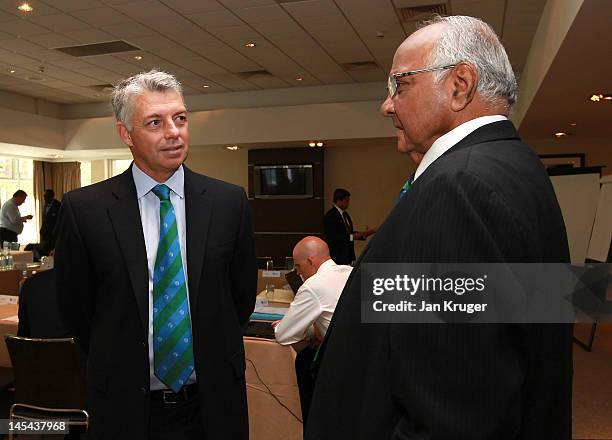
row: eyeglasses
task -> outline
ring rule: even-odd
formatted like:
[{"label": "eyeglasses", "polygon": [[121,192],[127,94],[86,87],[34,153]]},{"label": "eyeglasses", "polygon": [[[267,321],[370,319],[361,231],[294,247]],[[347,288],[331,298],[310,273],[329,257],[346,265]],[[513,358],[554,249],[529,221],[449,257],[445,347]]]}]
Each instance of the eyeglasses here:
[{"label": "eyeglasses", "polygon": [[398,84],[397,79],[399,78],[416,75],[422,73],[430,72],[449,69],[453,68],[457,65],[453,64],[440,67],[429,68],[416,70],[407,72],[395,73],[389,76],[387,86],[389,98],[393,98],[397,90]]}]

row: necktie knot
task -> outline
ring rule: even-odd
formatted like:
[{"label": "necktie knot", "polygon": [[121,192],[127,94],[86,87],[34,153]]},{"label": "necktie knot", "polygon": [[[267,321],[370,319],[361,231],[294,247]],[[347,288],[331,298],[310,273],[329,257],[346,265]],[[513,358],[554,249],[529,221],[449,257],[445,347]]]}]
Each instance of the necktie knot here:
[{"label": "necktie knot", "polygon": [[170,189],[167,185],[163,184],[157,184],[152,190],[155,195],[162,201],[166,201],[169,200]]}]

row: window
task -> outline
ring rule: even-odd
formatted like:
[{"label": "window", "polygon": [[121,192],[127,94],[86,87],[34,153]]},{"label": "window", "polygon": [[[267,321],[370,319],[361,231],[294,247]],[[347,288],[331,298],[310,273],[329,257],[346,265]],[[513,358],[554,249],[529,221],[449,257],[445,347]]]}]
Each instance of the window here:
[{"label": "window", "polygon": [[92,165],[90,161],[85,161],[87,162],[80,162],[81,180],[81,187],[84,187],[92,184]]},{"label": "window", "polygon": [[127,170],[130,165],[132,161],[132,159],[114,159],[116,160],[111,160],[111,168],[110,166],[111,176],[109,177],[113,177],[118,175]]},{"label": "window", "polygon": [[33,195],[33,160],[7,157],[0,157],[0,203],[3,204],[12,197],[15,192],[19,189],[24,190],[28,195],[23,205],[18,208],[23,216],[30,214],[35,217],[31,220],[27,221],[24,226],[23,232],[18,237],[20,243],[25,244],[38,242],[38,222],[36,212],[36,204]]}]

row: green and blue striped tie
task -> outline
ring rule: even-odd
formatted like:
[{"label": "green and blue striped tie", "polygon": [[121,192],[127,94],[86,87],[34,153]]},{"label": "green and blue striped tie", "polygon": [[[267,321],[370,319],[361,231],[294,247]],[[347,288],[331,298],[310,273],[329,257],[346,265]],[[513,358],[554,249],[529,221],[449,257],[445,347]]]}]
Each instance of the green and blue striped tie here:
[{"label": "green and blue striped tie", "polygon": [[161,184],[154,187],[152,191],[160,200],[160,235],[154,268],[153,285],[153,335],[154,357],[154,374],[169,388],[176,392],[180,390],[194,370],[194,362],[192,346],[192,336],[185,276],[182,261],[175,212],[169,197],[170,189],[165,185]]}]

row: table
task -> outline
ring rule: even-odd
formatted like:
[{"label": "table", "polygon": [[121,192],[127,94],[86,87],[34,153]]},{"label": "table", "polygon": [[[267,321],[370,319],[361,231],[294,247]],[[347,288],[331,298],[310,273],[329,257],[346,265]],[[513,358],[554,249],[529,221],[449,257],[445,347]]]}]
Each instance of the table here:
[{"label": "table", "polygon": [[[9,269],[11,270],[0,271],[0,294],[9,295],[19,295],[19,284],[23,278],[22,275],[24,269]],[[45,269],[39,266],[34,267],[30,267],[27,269],[27,275],[29,276],[36,272],[40,271]]]},{"label": "table", "polygon": [[18,304],[6,304],[4,305],[0,305],[0,338],[2,339],[0,342],[0,367],[12,367],[4,338],[5,334],[17,334],[18,321],[14,320],[7,320],[6,318],[16,317],[18,310]]},{"label": "table", "polygon": [[33,263],[33,255],[32,251],[11,251],[11,256],[12,254],[14,263],[24,263],[26,264]]},{"label": "table", "polygon": [[302,420],[300,402],[294,364],[295,352],[288,346],[281,346],[273,340],[245,337],[246,378],[249,415],[250,440],[302,440]]}]

